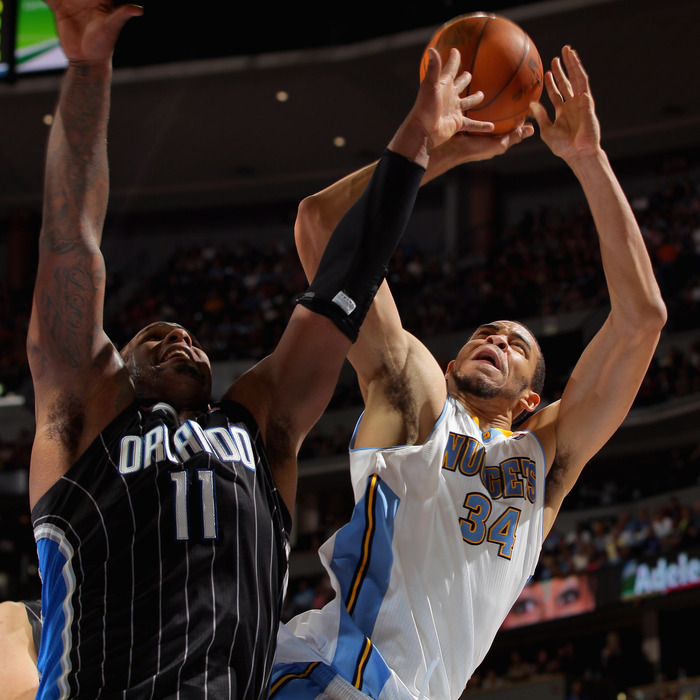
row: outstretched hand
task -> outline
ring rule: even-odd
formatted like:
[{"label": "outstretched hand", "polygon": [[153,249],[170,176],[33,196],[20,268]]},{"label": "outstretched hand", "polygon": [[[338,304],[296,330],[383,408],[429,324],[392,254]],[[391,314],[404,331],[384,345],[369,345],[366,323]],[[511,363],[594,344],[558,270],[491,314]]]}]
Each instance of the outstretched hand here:
[{"label": "outstretched hand", "polygon": [[457,75],[461,60],[459,50],[452,48],[447,63],[441,69],[441,59],[438,51],[431,47],[429,51],[429,62],[425,77],[421,84],[414,108],[419,119],[423,121],[431,150],[446,141],[456,133],[468,130],[479,133],[490,133],[494,128],[491,122],[478,121],[466,117],[465,113],[479,104],[484,99],[481,91],[465,97],[460,97],[472,80],[471,74],[465,71]]},{"label": "outstretched hand", "polygon": [[539,126],[541,137],[553,153],[569,163],[578,156],[598,150],[600,146],[600,129],[590,88],[588,77],[576,52],[566,45],[562,51],[562,60],[557,57],[552,61],[552,69],[545,74],[545,86],[555,111],[554,123],[550,119],[543,105],[539,103],[532,103],[529,108]]},{"label": "outstretched hand", "polygon": [[504,134],[480,134],[459,132],[435,149],[431,155],[429,169],[438,168],[442,172],[464,163],[488,160],[503,154],[511,148],[534,134],[534,126],[530,123],[525,123]]},{"label": "outstretched hand", "polygon": [[494,127],[492,123],[473,120],[465,116],[465,112],[473,108],[483,100],[483,92],[478,92],[464,97],[460,97],[471,81],[471,75],[466,71],[459,74],[460,56],[458,49],[452,49],[448,61],[443,67],[439,53],[432,47],[429,51],[429,61],[427,71],[421,84],[413,107],[390,144],[390,148],[420,162],[427,163],[428,156],[433,149],[442,144],[456,134],[467,130],[478,133],[490,133]]},{"label": "outstretched hand", "polygon": [[46,0],[54,14],[58,35],[65,54],[70,61],[95,63],[110,60],[120,31],[129,18],[143,14],[143,8],[135,4],[126,4],[115,8],[111,0]]}]

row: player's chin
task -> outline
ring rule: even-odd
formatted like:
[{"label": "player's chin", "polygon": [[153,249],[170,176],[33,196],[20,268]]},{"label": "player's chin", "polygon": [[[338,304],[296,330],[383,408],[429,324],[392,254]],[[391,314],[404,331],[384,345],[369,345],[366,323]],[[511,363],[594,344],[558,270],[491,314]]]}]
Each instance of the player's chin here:
[{"label": "player's chin", "polygon": [[201,365],[188,361],[179,361],[177,362],[171,362],[160,366],[168,371],[183,377],[190,377],[194,379],[203,380],[210,378],[210,373],[206,370],[204,365],[200,366]]},{"label": "player's chin", "polygon": [[190,375],[186,374],[180,374],[175,377],[171,377],[171,381],[165,385],[161,384],[162,391],[162,395],[169,397],[164,400],[175,406],[183,406],[194,407],[207,405],[210,399],[211,391],[211,382],[208,377]]},{"label": "player's chin", "polygon": [[505,376],[503,370],[490,362],[478,361],[480,362],[475,363],[474,371],[478,373],[483,378],[493,383],[501,383],[505,380]]},{"label": "player's chin", "polygon": [[188,392],[197,393],[201,391],[205,393],[209,391],[212,383],[211,373],[208,367],[204,364],[200,365],[189,362],[181,362],[169,365],[166,371],[161,374],[160,379],[162,386],[166,386],[172,383],[176,384]]}]

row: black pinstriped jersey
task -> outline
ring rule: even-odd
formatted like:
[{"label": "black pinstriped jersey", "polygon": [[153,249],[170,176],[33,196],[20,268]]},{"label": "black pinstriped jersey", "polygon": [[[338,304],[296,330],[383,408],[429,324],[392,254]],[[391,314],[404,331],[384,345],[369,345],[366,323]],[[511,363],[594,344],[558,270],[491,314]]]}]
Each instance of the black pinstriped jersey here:
[{"label": "black pinstriped jersey", "polygon": [[173,408],[161,403],[148,413],[133,406],[114,419],[73,466],[34,506],[32,518],[42,580],[43,630],[38,664],[42,680],[37,698],[240,698],[265,698],[267,694],[286,579],[290,516],[276,490],[257,426],[245,407],[226,401],[205,414],[180,425]]}]

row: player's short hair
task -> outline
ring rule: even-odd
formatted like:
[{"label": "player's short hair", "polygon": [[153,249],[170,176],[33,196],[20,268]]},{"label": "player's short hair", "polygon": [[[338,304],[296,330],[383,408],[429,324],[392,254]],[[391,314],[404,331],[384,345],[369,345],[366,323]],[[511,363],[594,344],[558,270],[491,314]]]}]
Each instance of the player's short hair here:
[{"label": "player's short hair", "polygon": [[526,329],[534,341],[537,352],[537,363],[530,382],[530,386],[537,394],[541,396],[544,387],[546,371],[546,365],[543,353],[540,345],[535,335],[529,327],[519,321],[515,322]]},{"label": "player's short hair", "polygon": [[532,389],[540,396],[544,387],[546,371],[546,366],[544,356],[538,343],[538,358],[537,363],[531,382]]}]

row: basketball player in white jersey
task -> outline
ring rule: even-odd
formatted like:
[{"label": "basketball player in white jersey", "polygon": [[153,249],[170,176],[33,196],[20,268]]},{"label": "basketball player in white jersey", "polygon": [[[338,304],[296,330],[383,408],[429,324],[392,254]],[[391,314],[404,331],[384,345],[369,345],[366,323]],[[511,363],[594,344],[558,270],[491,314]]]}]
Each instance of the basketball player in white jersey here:
[{"label": "basketball player in white jersey", "polygon": [[3,601],[0,605],[0,683],[1,695],[4,700],[31,700],[35,698],[39,683],[39,678],[36,665],[41,633],[41,621],[40,600],[32,601]]},{"label": "basketball player in white jersey", "polygon": [[271,354],[234,382],[217,404],[210,404],[211,365],[192,333],[174,322],[155,322],[142,329],[119,353],[103,330],[105,271],[100,245],[108,197],[107,136],[113,49],[123,24],[143,8],[101,0],[49,0],[68,64],[50,134],[46,162],[44,213],[39,243],[39,262],[27,344],[36,402],[36,432],[30,464],[30,502],[41,575],[43,628],[37,664],[41,677],[38,699],[114,697],[260,700],[267,696],[287,572],[288,535],[296,488],[296,457],[300,444],[329,401],[341,369],[407,221],[432,148],[466,127],[490,132],[494,125],[465,118],[463,113],[483,97],[459,98],[471,77],[458,73],[458,52],[443,66],[436,51],[413,108],[388,145],[365,192],[341,220],[308,290],[301,295],[281,339]]},{"label": "basketball player in white jersey", "polygon": [[[610,315],[578,360],[561,399],[537,411],[545,368],[538,342],[524,325],[508,320],[492,320],[478,328],[444,372],[422,342],[404,330],[386,281],[380,289],[349,358],[356,370],[366,406],[350,444],[351,475],[356,505],[351,519],[319,551],[337,595],[324,609],[302,613],[280,629],[271,698],[421,698],[453,700],[459,697],[489,648],[504,618],[536,566],[542,542],[583,467],[610,438],[628,413],[652,357],[667,315],[637,223],[600,143],[599,127],[587,76],[577,54],[567,45],[545,76],[546,90],[556,112],[553,123],[542,104],[531,105],[542,138],[552,152],[567,163],[583,187],[596,225],[611,304]],[[312,278],[331,229],[365,186],[373,170],[372,164],[302,202],[296,225],[297,244],[306,273]],[[502,139],[457,135],[432,154],[426,181],[459,163],[492,157],[535,130],[528,125]],[[515,433],[511,425],[521,414],[531,414]]]}]

